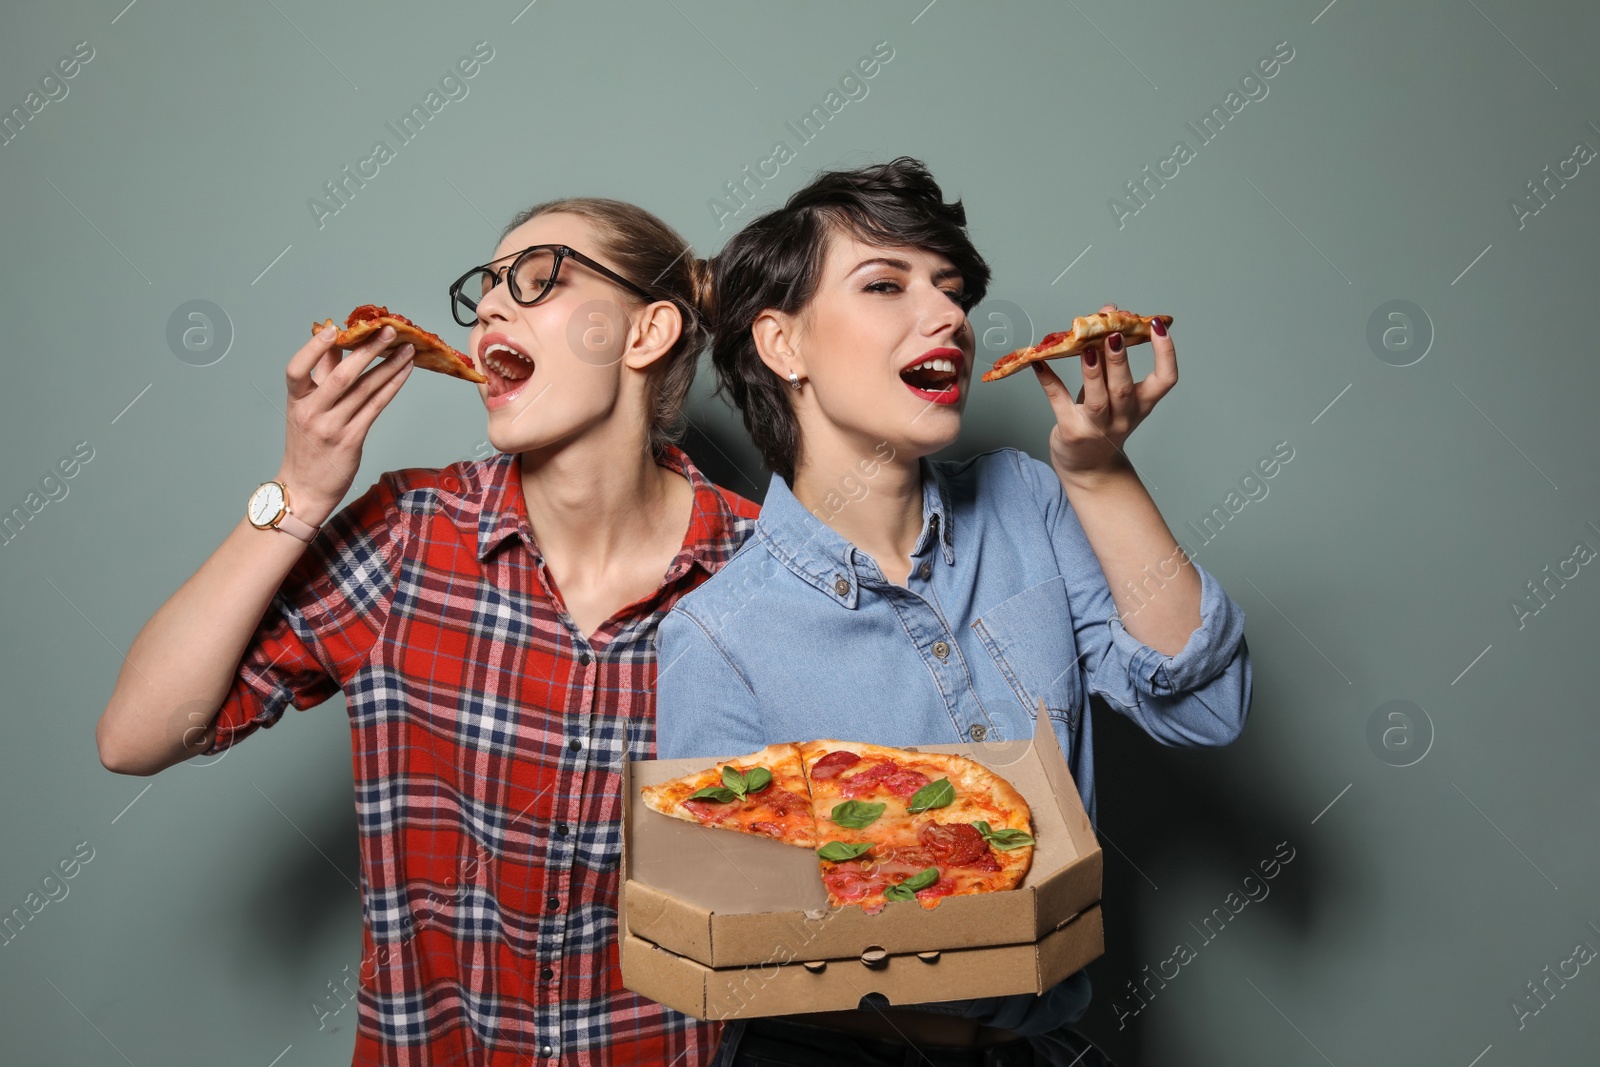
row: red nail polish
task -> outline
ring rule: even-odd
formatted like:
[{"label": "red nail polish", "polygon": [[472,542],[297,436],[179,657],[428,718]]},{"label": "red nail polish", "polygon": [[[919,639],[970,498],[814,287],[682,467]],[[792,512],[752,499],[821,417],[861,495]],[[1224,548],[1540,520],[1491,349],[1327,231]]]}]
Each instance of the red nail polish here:
[{"label": "red nail polish", "polygon": [[1122,338],[1120,332],[1113,332],[1108,339],[1108,349],[1113,352],[1118,352],[1122,350]]},{"label": "red nail polish", "polygon": [[1086,366],[1092,369],[1098,365],[1098,350],[1091,348],[1085,351],[1083,359]]},{"label": "red nail polish", "polygon": [[1151,324],[1153,332],[1157,335],[1163,337],[1167,336],[1167,330],[1163,321],[1158,317],[1154,317]]}]

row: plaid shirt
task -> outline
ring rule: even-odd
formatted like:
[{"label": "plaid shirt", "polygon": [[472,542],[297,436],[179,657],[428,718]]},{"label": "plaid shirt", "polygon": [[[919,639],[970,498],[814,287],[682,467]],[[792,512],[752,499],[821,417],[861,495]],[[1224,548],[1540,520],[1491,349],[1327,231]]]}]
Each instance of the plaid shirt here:
[{"label": "plaid shirt", "polygon": [[350,720],[364,920],[354,1063],[410,1067],[645,1064],[700,1067],[714,1056],[723,1024],[698,1021],[622,988],[617,944],[622,760],[655,758],[655,632],[668,608],[720,568],[752,532],[757,505],[711,484],[681,450],[669,446],[657,461],[692,482],[695,505],[687,533],[658,590],[622,609],[587,640],[574,625],[533,538],[514,453],[432,469],[394,470],[330,520],[273,597],[216,720],[214,754],[278,720],[289,703],[305,711],[344,691]]}]

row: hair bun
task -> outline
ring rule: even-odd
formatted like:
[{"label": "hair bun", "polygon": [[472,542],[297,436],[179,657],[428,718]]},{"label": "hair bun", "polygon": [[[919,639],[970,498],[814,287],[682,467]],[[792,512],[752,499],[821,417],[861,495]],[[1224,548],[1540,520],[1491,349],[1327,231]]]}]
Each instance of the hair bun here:
[{"label": "hair bun", "polygon": [[693,302],[696,310],[708,328],[716,322],[716,256],[709,259],[693,257],[689,261]]}]

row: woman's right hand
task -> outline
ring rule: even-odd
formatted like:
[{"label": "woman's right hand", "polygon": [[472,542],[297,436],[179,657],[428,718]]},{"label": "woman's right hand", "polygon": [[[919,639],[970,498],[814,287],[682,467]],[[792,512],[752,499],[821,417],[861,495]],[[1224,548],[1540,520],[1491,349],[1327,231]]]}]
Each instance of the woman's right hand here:
[{"label": "woman's right hand", "polygon": [[342,349],[331,343],[337,332],[332,326],[312,337],[290,360],[286,372],[288,401],[285,454],[276,479],[287,485],[295,515],[315,527],[332,515],[352,485],[358,470],[365,438],[378,413],[390,402],[412,370],[414,349],[410,343],[400,346],[381,366],[363,374],[377,357],[389,350],[396,333],[388,326],[344,357]]}]

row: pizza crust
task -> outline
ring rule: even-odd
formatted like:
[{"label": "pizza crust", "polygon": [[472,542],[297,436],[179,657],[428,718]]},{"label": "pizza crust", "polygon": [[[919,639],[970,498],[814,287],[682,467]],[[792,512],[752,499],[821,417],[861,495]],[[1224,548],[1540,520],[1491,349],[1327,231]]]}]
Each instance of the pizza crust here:
[{"label": "pizza crust", "polygon": [[[403,316],[392,314],[387,307],[369,304],[355,308],[347,318],[345,328],[339,331],[332,343],[336,347],[348,349],[359,345],[387,326],[392,327],[396,334],[391,349],[410,342],[416,349],[412,360],[416,366],[481,384],[488,383],[487,377],[473,365],[471,361],[436,335],[419,327]],[[332,318],[312,325],[313,336],[334,323]]]},{"label": "pizza crust", "polygon": [[1142,316],[1120,309],[1074,318],[1071,330],[1048,334],[1038,344],[1013,351],[997,360],[992,369],[983,374],[982,381],[992,381],[1006,377],[1037,361],[1079,355],[1090,346],[1115,332],[1121,333],[1124,348],[1151,341],[1151,321],[1159,318],[1165,327],[1170,327],[1173,321],[1172,315]]}]

